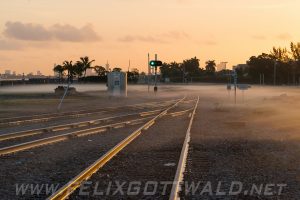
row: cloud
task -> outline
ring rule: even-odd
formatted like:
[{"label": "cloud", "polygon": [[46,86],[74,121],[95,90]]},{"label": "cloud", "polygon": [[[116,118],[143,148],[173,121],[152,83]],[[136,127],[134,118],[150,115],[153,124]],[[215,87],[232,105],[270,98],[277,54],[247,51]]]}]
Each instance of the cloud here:
[{"label": "cloud", "polygon": [[101,40],[101,38],[93,29],[92,25],[87,25],[81,28],[77,28],[73,26],[69,25],[63,25],[57,24],[53,26],[52,26],[50,30],[52,31],[54,37],[59,40],[62,41],[78,42],[85,41],[96,41]]},{"label": "cloud", "polygon": [[22,49],[21,45],[18,43],[14,41],[2,39],[0,39],[0,50],[18,50]]},{"label": "cloud", "polygon": [[277,36],[277,38],[281,40],[291,40],[292,38],[292,36],[288,33],[283,33]]},{"label": "cloud", "polygon": [[172,40],[188,39],[189,37],[189,35],[187,33],[178,31],[170,31],[165,33],[145,36],[137,35],[127,35],[123,37],[118,38],[118,41],[123,42],[133,42],[138,41],[142,42],[159,43],[169,43],[171,39]]},{"label": "cloud", "polygon": [[202,42],[204,45],[213,46],[218,44],[216,41],[212,40],[207,40]]},{"label": "cloud", "polygon": [[66,24],[64,25],[56,24],[48,28],[44,27],[43,25],[37,24],[17,22],[7,22],[5,25],[4,35],[9,38],[20,40],[33,41],[44,41],[55,40],[71,42],[81,42],[98,41],[102,39],[93,29],[92,25],[89,24],[79,28]]},{"label": "cloud", "polygon": [[164,33],[158,36],[163,37],[169,39],[189,39],[189,35],[183,31],[170,31],[166,33]]},{"label": "cloud", "polygon": [[28,24],[24,24],[20,22],[8,22],[5,24],[6,28],[4,31],[4,35],[10,38],[13,38],[21,40],[33,40],[38,41],[49,40],[51,37],[51,33],[50,33],[42,26],[29,23]]},{"label": "cloud", "polygon": [[266,40],[267,38],[265,36],[261,35],[253,35],[252,38],[258,40]]},{"label": "cloud", "polygon": [[166,41],[164,41],[158,38],[152,36],[148,36],[134,35],[126,35],[126,36],[119,38],[118,41],[123,42],[132,42],[139,41],[143,42],[158,43],[166,43]]}]

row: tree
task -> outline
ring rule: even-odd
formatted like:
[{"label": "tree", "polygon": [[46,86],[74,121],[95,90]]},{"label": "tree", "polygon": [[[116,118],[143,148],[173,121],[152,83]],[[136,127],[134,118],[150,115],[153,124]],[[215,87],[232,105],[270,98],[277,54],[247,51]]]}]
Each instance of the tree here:
[{"label": "tree", "polygon": [[82,69],[84,73],[84,78],[86,77],[86,73],[87,69],[92,68],[92,63],[96,60],[91,60],[91,62],[88,56],[84,56],[86,57],[80,57],[80,61],[76,62],[79,63],[82,65]]},{"label": "tree", "polygon": [[76,73],[75,72],[75,68],[73,64],[72,65],[72,61],[64,61],[63,64],[64,70],[66,70],[68,75],[67,74],[68,78],[68,83],[72,83],[73,81],[73,77]]},{"label": "tree", "polygon": [[95,67],[94,65],[94,69],[95,71],[98,75],[99,77],[103,76],[102,77],[106,75],[107,72],[105,68],[101,66],[96,65]]},{"label": "tree", "polygon": [[56,65],[53,69],[54,72],[58,73],[59,77],[59,83],[61,83],[62,78],[64,74],[64,70],[65,70],[63,66],[61,65]]},{"label": "tree", "polygon": [[274,61],[270,55],[265,53],[262,54],[258,56],[253,56],[247,61],[247,65],[249,66],[248,70],[250,70],[246,73],[249,73],[249,77],[256,82],[259,83],[260,75],[263,74],[264,74],[266,84],[267,83],[272,83],[273,79],[273,69]]},{"label": "tree", "polygon": [[160,68],[160,70],[162,78],[163,79],[169,78],[175,80],[182,80],[182,71],[181,64],[174,61],[175,62],[167,63],[163,63],[163,64]]},{"label": "tree", "polygon": [[287,49],[286,48],[282,48],[278,47],[280,48],[273,47],[272,51],[270,53],[270,57],[276,61],[279,62],[287,62],[289,58]]},{"label": "tree", "polygon": [[137,68],[133,68],[130,72],[128,70],[127,75],[128,81],[136,83],[138,81],[139,77],[139,70]]},{"label": "tree", "polygon": [[206,64],[205,69],[207,73],[207,74],[211,74],[211,75],[215,73],[216,69],[216,65],[215,60],[210,60],[206,61]]},{"label": "tree", "polygon": [[196,76],[200,74],[200,62],[199,64],[200,60],[196,57],[193,58],[184,60],[182,64],[181,63],[181,67],[183,74],[187,74],[192,77],[192,76]]},{"label": "tree", "polygon": [[300,72],[300,43],[294,44],[296,43],[291,42],[290,47],[291,60],[291,64],[293,69],[293,81],[295,85],[296,82],[296,76],[298,76],[299,78]]},{"label": "tree", "polygon": [[77,61],[74,66],[74,71],[77,76],[78,76],[78,80],[83,76],[84,70],[84,66],[82,62]]},{"label": "tree", "polygon": [[115,72],[121,72],[123,70],[121,68],[115,67],[115,69],[114,67],[112,71]]},{"label": "tree", "polygon": [[289,84],[290,82],[290,75],[292,70],[291,61],[290,63],[291,60],[288,53],[287,49],[279,47],[280,48],[273,47],[272,51],[270,52],[270,56],[274,61],[274,73],[273,77],[274,79],[274,84],[276,84],[278,78],[278,82],[282,84]]}]

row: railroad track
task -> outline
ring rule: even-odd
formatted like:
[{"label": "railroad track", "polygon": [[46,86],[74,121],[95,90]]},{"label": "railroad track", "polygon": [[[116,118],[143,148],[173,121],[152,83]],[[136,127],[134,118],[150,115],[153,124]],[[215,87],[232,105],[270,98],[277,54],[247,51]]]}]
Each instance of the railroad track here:
[{"label": "railroad track", "polygon": [[182,182],[184,177],[184,173],[186,165],[188,153],[190,140],[191,136],[191,129],[199,101],[199,95],[198,98],[192,113],[191,116],[184,143],[182,149],[178,165],[177,164],[177,169],[175,177],[173,182],[173,186],[171,192],[169,200],[175,200],[179,199],[179,193],[181,190],[181,182]]},{"label": "railroad track", "polygon": [[170,194],[170,199],[176,199],[178,196],[178,192],[180,188],[180,181],[182,181],[182,175],[183,173],[187,155],[188,145],[190,138],[190,132],[192,124],[199,100],[199,96],[198,99],[189,102],[196,101],[195,105],[192,109],[188,109],[172,113],[168,113],[171,109],[178,105],[181,102],[183,102],[183,100],[177,102],[172,106],[163,111],[146,123],[139,128],[113,148],[91,165],[83,171],[61,188],[54,194],[48,198],[49,200],[64,199],[68,198],[83,182],[87,180],[124,148],[140,135],[142,132],[148,129],[155,123],[157,119],[162,117],[166,115],[175,116],[181,115],[191,111],[190,116],[190,120],[181,152],[180,158],[174,181],[176,184],[173,186],[171,196]]},{"label": "railroad track", "polygon": [[26,137],[45,133],[62,131],[77,128],[86,127],[95,125],[99,125],[99,124],[120,118],[128,117],[133,116],[140,116],[142,117],[157,113],[158,112],[162,110],[160,108],[159,110],[155,110],[146,112],[133,113],[129,114],[125,114],[116,116],[101,118],[102,119],[90,120],[81,122],[66,124],[55,126],[51,126],[43,128],[34,129],[16,132],[4,134],[0,135],[0,142],[2,141],[14,139],[22,137]]},{"label": "railroad track", "polygon": [[185,98],[181,99],[174,104],[164,110],[157,115],[153,117],[148,121],[119,143],[91,165],[84,170],[74,178],[61,188],[55,193],[47,199],[55,200],[58,199],[65,199],[69,197],[83,182],[87,180],[96,172],[102,167],[109,161],[124,148],[134,140],[144,131],[148,129],[160,118],[164,116],[168,113],[168,111],[175,107],[186,98],[184,97]]},{"label": "railroad track", "polygon": [[[88,135],[101,133],[105,131],[109,130],[113,128],[120,128],[124,127],[128,125],[135,125],[139,124],[148,119],[153,115],[161,111],[162,110],[153,110],[155,111],[144,112],[133,114],[124,115],[96,120],[84,122],[76,124],[70,124],[58,126],[50,127],[39,129],[3,135],[0,139],[5,140],[13,139],[17,138],[40,134],[47,132],[48,133],[52,131],[54,132],[56,131],[70,129],[72,128],[96,125],[100,124],[102,121],[111,120],[124,117],[135,115],[142,118],[137,119],[127,120],[120,122],[105,125],[71,132],[57,135],[35,140],[14,145],[6,147],[0,148],[0,155],[4,155],[14,153],[41,146],[63,141],[69,139],[77,137],[82,137]],[[165,113],[165,115],[169,115],[173,117],[179,116],[187,113],[190,109],[180,111],[171,113]]]},{"label": "railroad track", "polygon": [[44,145],[46,145],[54,143],[59,142],[77,137],[82,137],[88,135],[101,133],[105,131],[109,130],[113,128],[121,128],[127,125],[135,125],[141,123],[145,120],[150,118],[148,115],[147,117],[143,117],[139,119],[127,120],[120,122],[95,127],[76,131],[71,132],[57,135],[40,139],[35,140],[23,143],[10,146],[6,147],[0,148],[0,155],[4,155],[19,152],[17,151],[22,151],[36,147]]},{"label": "railroad track", "polygon": [[0,119],[0,127],[7,126],[14,126],[29,123],[45,122],[57,119],[66,118],[66,117],[71,118],[77,118],[90,115],[101,114],[106,112],[113,111],[120,109],[129,108],[138,109],[155,108],[167,106],[177,100],[168,100],[170,101],[156,102],[146,103],[123,106],[115,107],[110,107],[103,109],[85,110],[81,110],[73,112],[56,113],[27,116],[18,117],[10,118]]}]

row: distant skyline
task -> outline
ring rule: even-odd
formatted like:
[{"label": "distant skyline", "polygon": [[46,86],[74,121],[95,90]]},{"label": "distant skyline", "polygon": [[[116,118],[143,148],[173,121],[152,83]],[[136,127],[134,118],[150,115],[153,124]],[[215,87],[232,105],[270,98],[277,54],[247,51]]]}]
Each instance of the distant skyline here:
[{"label": "distant skyline", "polygon": [[250,56],[270,51],[273,46],[288,47],[291,41],[300,42],[300,29],[298,25],[300,16],[300,0],[294,0],[189,0],[153,0],[149,1],[143,0],[113,0],[109,1],[101,0],[54,0],[50,1],[36,0],[12,0],[0,2],[0,71],[8,70],[26,73],[40,71],[46,75],[52,75],[53,63],[60,64],[65,60],[77,60],[82,56],[87,56],[96,60],[95,64],[105,66],[108,59],[111,68],[120,67],[127,71],[129,58],[132,67],[136,67],[141,71],[147,71],[147,53],[149,52],[153,58],[156,52],[162,61],[169,62],[174,61],[178,62],[196,56],[201,60],[201,67],[204,67],[206,59],[214,59],[218,63],[224,61],[228,62],[228,66],[244,63]]}]

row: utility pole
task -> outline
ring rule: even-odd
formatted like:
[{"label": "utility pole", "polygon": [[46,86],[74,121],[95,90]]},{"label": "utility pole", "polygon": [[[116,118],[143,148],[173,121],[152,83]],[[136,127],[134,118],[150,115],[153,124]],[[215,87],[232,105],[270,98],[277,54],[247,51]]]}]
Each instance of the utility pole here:
[{"label": "utility pole", "polygon": [[277,68],[276,70],[277,65],[277,61],[275,61],[274,64],[274,81],[273,79],[274,83],[273,83],[275,87],[276,84],[276,72]]},{"label": "utility pole", "polygon": [[235,97],[235,105],[237,102],[237,73],[235,69],[233,72],[234,79],[234,83]]},{"label": "utility pole", "polygon": [[147,79],[148,82],[148,92],[150,92],[150,71],[151,73],[150,69],[151,71],[150,64],[150,55],[148,52],[148,64],[147,62],[148,70],[148,78],[147,76],[148,80]]},{"label": "utility pole", "polygon": [[105,66],[106,67],[106,71],[109,72],[110,70],[109,66],[110,68],[110,66],[108,62],[108,59],[107,62]]},{"label": "utility pole", "polygon": [[129,59],[128,72],[130,71],[130,66],[131,62],[130,64],[130,59]]},{"label": "utility pole", "polygon": [[262,85],[262,74],[259,74],[260,78],[260,85]]}]

